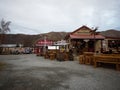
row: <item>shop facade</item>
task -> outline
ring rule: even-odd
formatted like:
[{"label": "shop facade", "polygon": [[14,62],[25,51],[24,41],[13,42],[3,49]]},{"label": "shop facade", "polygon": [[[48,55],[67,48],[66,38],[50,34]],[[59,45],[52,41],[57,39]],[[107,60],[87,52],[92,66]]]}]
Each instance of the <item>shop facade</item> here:
[{"label": "shop facade", "polygon": [[98,33],[91,34],[93,33],[91,33],[93,30],[86,26],[83,26],[74,31],[68,34],[65,38],[66,40],[69,44],[69,48],[73,50],[75,52],[73,53],[82,54],[84,52],[102,52],[103,46],[103,40],[106,38]]},{"label": "shop facade", "polygon": [[45,53],[48,48],[48,46],[49,46],[53,45],[53,41],[51,40],[45,40],[47,39],[41,40],[42,39],[38,40],[35,42],[34,48],[34,52],[38,55],[44,55]]},{"label": "shop facade", "polygon": [[106,38],[103,42],[103,50],[106,51],[106,52],[111,50],[113,53],[120,53],[120,38],[106,37]]}]

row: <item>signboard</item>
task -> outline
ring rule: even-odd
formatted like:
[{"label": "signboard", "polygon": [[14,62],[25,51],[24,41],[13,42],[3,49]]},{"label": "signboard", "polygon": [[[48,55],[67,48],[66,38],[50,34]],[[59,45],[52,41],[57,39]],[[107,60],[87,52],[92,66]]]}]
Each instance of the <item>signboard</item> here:
[{"label": "signboard", "polygon": [[46,46],[53,45],[53,41],[49,40],[38,40],[35,45],[38,46]]},{"label": "signboard", "polygon": [[59,47],[60,46],[48,46],[48,49],[51,50],[56,50],[57,49],[58,51]]},{"label": "signboard", "polygon": [[53,45],[60,46],[62,46],[70,44],[68,43],[64,40],[60,40],[62,41],[57,41],[56,44]]},{"label": "signboard", "polygon": [[91,30],[84,29],[82,30],[80,30],[76,33],[78,34],[82,34],[80,35],[85,34],[87,34],[85,35],[91,34],[90,31]]}]

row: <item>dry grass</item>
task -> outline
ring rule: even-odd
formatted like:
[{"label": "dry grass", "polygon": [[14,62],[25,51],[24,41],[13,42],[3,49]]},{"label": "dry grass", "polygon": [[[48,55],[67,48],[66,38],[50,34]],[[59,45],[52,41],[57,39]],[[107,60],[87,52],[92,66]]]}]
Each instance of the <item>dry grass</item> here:
[{"label": "dry grass", "polygon": [[2,62],[0,62],[0,70],[4,69],[3,68],[6,64]]}]

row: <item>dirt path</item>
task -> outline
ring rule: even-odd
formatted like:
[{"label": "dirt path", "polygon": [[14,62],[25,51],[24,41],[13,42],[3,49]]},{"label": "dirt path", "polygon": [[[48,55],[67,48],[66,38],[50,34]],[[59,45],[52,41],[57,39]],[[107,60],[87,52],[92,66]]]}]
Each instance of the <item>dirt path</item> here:
[{"label": "dirt path", "polygon": [[91,66],[83,65],[81,65],[77,62],[79,61],[64,61],[66,62],[53,61],[45,59],[42,57],[37,57],[34,55],[1,55],[0,58],[0,62],[3,62],[7,64],[1,72],[0,70],[0,90],[120,90],[120,72],[113,70],[114,69],[98,68],[96,69]]}]

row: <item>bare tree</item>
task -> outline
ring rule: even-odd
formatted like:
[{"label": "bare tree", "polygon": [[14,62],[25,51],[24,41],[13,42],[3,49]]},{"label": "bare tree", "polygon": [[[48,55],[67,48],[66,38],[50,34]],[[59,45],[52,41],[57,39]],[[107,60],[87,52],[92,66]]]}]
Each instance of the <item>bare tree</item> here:
[{"label": "bare tree", "polygon": [[5,20],[3,18],[1,21],[0,30],[0,34],[4,34],[9,31],[10,31],[10,30],[9,26],[11,22],[9,21],[5,22]]},{"label": "bare tree", "polygon": [[[0,45],[1,45],[4,40],[5,35],[9,30],[10,32],[10,30],[9,26],[11,22],[9,21],[6,22],[3,18],[0,23]],[[3,48],[0,46],[0,52],[1,54],[3,49]]]}]

